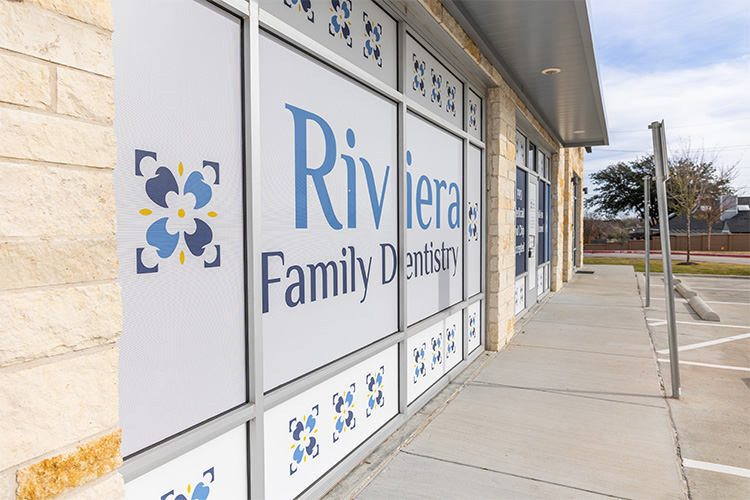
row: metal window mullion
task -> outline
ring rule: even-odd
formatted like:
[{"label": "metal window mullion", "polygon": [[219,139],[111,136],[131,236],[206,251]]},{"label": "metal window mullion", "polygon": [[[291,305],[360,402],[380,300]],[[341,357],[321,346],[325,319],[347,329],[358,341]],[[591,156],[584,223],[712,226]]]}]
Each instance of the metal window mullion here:
[{"label": "metal window mullion", "polygon": [[245,166],[246,178],[245,188],[246,202],[246,219],[249,223],[246,233],[246,248],[249,253],[247,272],[247,291],[249,327],[248,358],[252,363],[248,375],[249,399],[255,403],[256,417],[248,426],[248,490],[250,498],[265,498],[264,419],[263,340],[260,280],[261,272],[261,181],[260,140],[259,47],[260,36],[258,20],[258,0],[249,0],[249,17],[243,21],[245,57],[245,118],[245,141],[248,161]]},{"label": "metal window mullion", "polygon": [[[469,92],[468,85],[464,84],[463,93],[463,127],[467,132],[467,136],[463,138],[462,142],[463,150],[462,175],[462,181],[463,203],[459,210],[461,215],[462,241],[462,272],[463,270],[462,296],[464,303],[468,298],[469,269],[468,256],[468,231],[467,233],[468,218],[466,215],[466,210],[468,206],[468,200],[469,184],[468,180],[469,160],[469,144],[470,134],[468,134],[468,111]],[[462,315],[462,354],[461,359],[466,360],[469,354],[468,341],[468,309],[464,308]]]},{"label": "metal window mullion", "polygon": [[[487,159],[486,148],[482,145],[481,152],[481,170],[480,174],[481,190],[482,224],[481,226],[482,230],[480,238],[481,250],[480,292],[485,293],[487,289],[487,266],[489,235],[489,229],[487,203],[487,191],[488,185],[486,177],[487,173],[486,163]],[[479,324],[480,336],[480,345],[486,346],[486,335],[484,326],[487,322],[488,316],[486,312],[488,309],[487,301],[484,301],[484,308],[480,308],[480,320]],[[487,100],[482,98],[481,102],[482,110],[481,108],[482,123],[480,124],[482,137],[486,140],[487,122],[486,104]],[[512,247],[515,248],[514,241]]]},{"label": "metal window mullion", "polygon": [[[398,359],[399,365],[399,414],[406,414],[408,403],[407,393],[408,387],[408,366],[409,358],[407,350],[408,327],[407,304],[406,256],[407,250],[407,208],[406,201],[407,197],[406,174],[407,165],[406,160],[406,129],[407,107],[402,93],[402,99],[398,104],[398,225],[398,311],[400,339]],[[406,32],[404,22],[399,20],[397,39],[398,60],[397,65],[397,83],[401,92],[405,91],[406,69]]]}]

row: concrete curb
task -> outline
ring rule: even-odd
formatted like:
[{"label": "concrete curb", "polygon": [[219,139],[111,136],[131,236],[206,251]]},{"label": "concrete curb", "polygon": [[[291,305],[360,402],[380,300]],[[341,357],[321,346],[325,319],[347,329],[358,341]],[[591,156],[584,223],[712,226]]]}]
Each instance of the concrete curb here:
[{"label": "concrete curb", "polygon": [[691,308],[705,321],[714,321],[719,322],[721,317],[709,306],[705,302],[702,298],[698,296],[696,292],[682,283],[678,283],[675,288],[688,302]]}]

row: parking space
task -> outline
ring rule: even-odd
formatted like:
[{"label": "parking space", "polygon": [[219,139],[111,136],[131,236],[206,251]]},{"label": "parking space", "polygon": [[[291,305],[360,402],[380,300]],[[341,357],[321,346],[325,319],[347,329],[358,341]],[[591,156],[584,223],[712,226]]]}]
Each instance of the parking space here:
[{"label": "parking space", "polygon": [[[720,323],[703,321],[692,310],[685,300],[676,293],[676,315],[682,392],[680,400],[668,399],[675,426],[686,476],[692,499],[750,499],[750,279],[735,277],[687,276],[682,275],[677,278],[697,293],[721,318]],[[651,275],[651,305],[645,312],[654,343],[665,388],[669,396],[671,389],[664,286],[662,275]],[[640,273],[639,280],[642,296],[645,296],[645,281]]]}]

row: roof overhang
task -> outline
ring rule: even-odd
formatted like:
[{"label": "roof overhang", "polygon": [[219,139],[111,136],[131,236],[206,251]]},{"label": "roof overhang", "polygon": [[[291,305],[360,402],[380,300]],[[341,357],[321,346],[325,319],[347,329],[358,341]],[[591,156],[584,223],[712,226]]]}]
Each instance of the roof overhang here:
[{"label": "roof overhang", "polygon": [[[558,138],[564,147],[576,147],[608,145],[607,125],[586,0],[442,0],[443,5],[456,20],[538,119],[549,128],[551,133]],[[545,75],[541,71],[548,68],[560,68],[559,74]]]}]

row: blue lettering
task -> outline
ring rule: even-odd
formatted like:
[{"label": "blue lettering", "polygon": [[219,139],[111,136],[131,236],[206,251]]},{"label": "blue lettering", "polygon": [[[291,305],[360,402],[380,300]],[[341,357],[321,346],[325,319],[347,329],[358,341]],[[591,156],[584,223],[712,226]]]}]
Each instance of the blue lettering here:
[{"label": "blue lettering", "polygon": [[[313,181],[322,210],[330,227],[336,230],[342,229],[342,225],[335,216],[324,178],[333,169],[336,159],[336,145],[333,131],[324,119],[317,115],[286,103],[286,108],[290,110],[294,118],[295,154],[295,184],[296,228],[307,228],[308,221],[307,214],[307,176],[311,177]],[[307,167],[307,123],[310,120],[318,124],[324,136],[325,144],[325,156],[321,166],[314,169]]]}]

